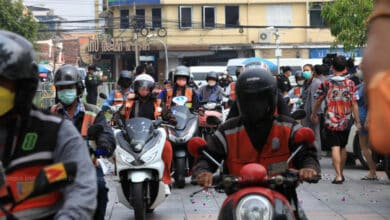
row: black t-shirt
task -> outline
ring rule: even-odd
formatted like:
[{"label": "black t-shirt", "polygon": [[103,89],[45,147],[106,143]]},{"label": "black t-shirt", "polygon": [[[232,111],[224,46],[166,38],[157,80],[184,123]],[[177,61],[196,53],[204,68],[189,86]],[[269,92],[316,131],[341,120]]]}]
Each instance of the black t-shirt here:
[{"label": "black t-shirt", "polygon": [[155,120],[154,113],[154,101],[153,99],[149,99],[144,101],[140,100],[135,100],[135,101],[134,105],[130,114],[130,118],[136,117],[134,116],[137,114],[135,114],[137,110],[138,113],[137,117],[142,117],[147,118],[151,120]]}]

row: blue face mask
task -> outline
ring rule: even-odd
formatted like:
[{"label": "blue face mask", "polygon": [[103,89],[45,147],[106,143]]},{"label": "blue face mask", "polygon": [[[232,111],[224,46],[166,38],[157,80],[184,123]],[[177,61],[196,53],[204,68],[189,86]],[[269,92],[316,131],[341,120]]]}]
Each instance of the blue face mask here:
[{"label": "blue face mask", "polygon": [[304,71],[302,74],[305,79],[309,79],[313,76],[312,75],[311,71]]},{"label": "blue face mask", "polygon": [[72,104],[76,98],[77,97],[77,93],[76,89],[66,89],[58,91],[57,92],[58,98],[63,104],[68,105]]}]

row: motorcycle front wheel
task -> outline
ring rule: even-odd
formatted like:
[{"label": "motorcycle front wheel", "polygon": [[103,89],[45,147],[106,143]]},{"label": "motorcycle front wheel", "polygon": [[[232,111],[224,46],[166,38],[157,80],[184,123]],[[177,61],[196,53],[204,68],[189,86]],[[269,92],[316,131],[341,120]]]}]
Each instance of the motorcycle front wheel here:
[{"label": "motorcycle front wheel", "polygon": [[186,168],[186,158],[182,157],[184,158],[177,158],[176,161],[175,167],[176,169],[174,175],[175,185],[179,188],[184,188],[185,184]]},{"label": "motorcycle front wheel", "polygon": [[134,209],[134,215],[136,220],[145,220],[146,218],[146,201],[144,195],[145,192],[144,191],[143,183],[142,182],[140,183],[134,183],[131,188],[133,197],[132,199],[133,203],[132,205]]}]

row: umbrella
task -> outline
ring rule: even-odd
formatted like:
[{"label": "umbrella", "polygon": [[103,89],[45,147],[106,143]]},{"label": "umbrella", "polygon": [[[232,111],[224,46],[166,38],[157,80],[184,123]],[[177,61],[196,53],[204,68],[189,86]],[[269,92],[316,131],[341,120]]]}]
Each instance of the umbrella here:
[{"label": "umbrella", "polygon": [[38,67],[39,73],[48,73],[50,70],[44,66],[39,64]]},{"label": "umbrella", "polygon": [[259,64],[261,65],[263,63],[267,65],[270,70],[272,70],[277,69],[277,65],[270,61],[266,59],[258,57],[250,57],[243,61],[243,64],[246,65],[254,65]]}]

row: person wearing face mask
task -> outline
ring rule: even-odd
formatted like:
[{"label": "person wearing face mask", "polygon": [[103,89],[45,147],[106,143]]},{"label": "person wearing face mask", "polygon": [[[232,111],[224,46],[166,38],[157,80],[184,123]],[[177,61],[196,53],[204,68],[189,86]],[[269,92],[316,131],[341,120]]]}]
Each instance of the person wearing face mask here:
[{"label": "person wearing face mask", "polygon": [[[0,31],[0,158],[3,169],[2,186],[3,192],[1,197],[5,199],[7,195],[14,194],[1,202],[3,210],[0,214],[0,219],[7,219],[3,211],[7,210],[18,219],[55,219],[59,220],[72,219],[90,219],[96,207],[96,194],[97,190],[95,170],[90,160],[87,148],[82,138],[71,122],[62,119],[46,111],[37,108],[32,101],[38,86],[38,67],[33,61],[35,55],[32,44],[22,36],[11,32]],[[45,167],[60,162],[64,163],[71,162],[76,164],[76,176],[73,183],[56,191],[26,200],[15,206],[11,202],[11,198],[18,197],[30,192],[32,181],[38,177],[38,172]]]},{"label": "person wearing face mask", "polygon": [[130,71],[124,70],[120,72],[119,78],[117,82],[119,88],[112,90],[107,98],[104,102],[102,106],[102,111],[107,111],[110,107],[111,106],[122,106],[124,102],[128,96],[132,91],[131,87],[132,81],[132,75]]},{"label": "person wearing face mask", "polygon": [[[261,68],[248,68],[239,76],[236,86],[237,103],[240,114],[226,121],[220,125],[214,135],[208,139],[204,150],[214,157],[218,161],[224,161],[225,172],[235,176],[239,176],[240,169],[245,165],[249,163],[258,163],[267,168],[269,173],[277,174],[278,170],[272,170],[271,165],[281,163],[287,160],[292,152],[294,152],[301,143],[294,143],[294,138],[302,127],[289,117],[281,115],[275,115],[278,96],[277,82],[270,72]],[[316,149],[313,147],[303,147],[291,161],[295,168],[299,170],[299,174],[302,180],[308,180],[320,173],[320,166],[316,156]],[[214,163],[210,162],[206,157],[202,156],[198,158],[193,170],[193,175],[199,185],[205,187],[210,187],[213,183],[213,173],[217,168]]]},{"label": "person wearing face mask", "polygon": [[223,96],[223,92],[221,87],[217,84],[218,82],[218,75],[217,73],[212,71],[212,72],[207,73],[206,77],[207,85],[202,86],[199,90],[198,92],[200,101],[203,102],[216,102],[218,103],[222,101]]},{"label": "person wearing face mask", "polygon": [[85,78],[85,82],[87,93],[86,99],[88,103],[96,105],[97,101],[98,89],[97,91],[98,86],[102,84],[102,82],[97,75],[96,70],[97,72],[97,70],[96,66],[92,65],[91,64],[88,68],[87,75]]},{"label": "person wearing face mask", "polygon": [[99,164],[96,160],[96,157],[104,156],[105,157],[109,157],[113,154],[115,147],[115,141],[112,129],[109,126],[103,113],[97,106],[87,103],[83,103],[80,98],[82,95],[84,88],[81,76],[77,68],[71,65],[64,65],[57,70],[55,75],[54,82],[56,89],[56,97],[59,103],[50,108],[51,112],[56,113],[65,119],[71,121],[81,134],[82,137],[86,140],[90,138],[88,134],[90,129],[93,127],[101,127],[100,131],[95,135],[97,148],[96,150],[90,150],[92,159],[96,167],[98,193],[97,196],[97,208],[94,217],[95,220],[102,220],[105,216],[106,207],[108,200],[108,189],[105,182],[103,172]]},{"label": "person wearing face mask", "polygon": [[291,67],[287,66],[283,66],[282,68],[281,66],[282,74],[278,75],[277,74],[277,78],[278,88],[281,94],[285,97],[289,96],[288,95],[288,92],[291,90],[292,86],[291,86],[289,78],[291,74]]},{"label": "person wearing face mask", "polygon": [[291,89],[288,93],[290,109],[291,109],[291,112],[293,112],[300,108],[303,103],[302,96],[304,89],[305,83],[305,79],[303,76],[303,75],[302,71],[296,71],[295,76],[295,81],[296,79],[297,86]]},{"label": "person wearing face mask", "polygon": [[169,110],[172,105],[176,105],[172,101],[173,98],[177,96],[184,96],[187,98],[187,102],[186,106],[190,109],[193,110],[197,110],[199,107],[199,99],[197,94],[194,89],[188,86],[188,83],[190,79],[190,72],[188,67],[181,65],[176,67],[173,78],[174,84],[171,88],[169,88],[162,90],[158,97],[161,101],[163,106]]}]

